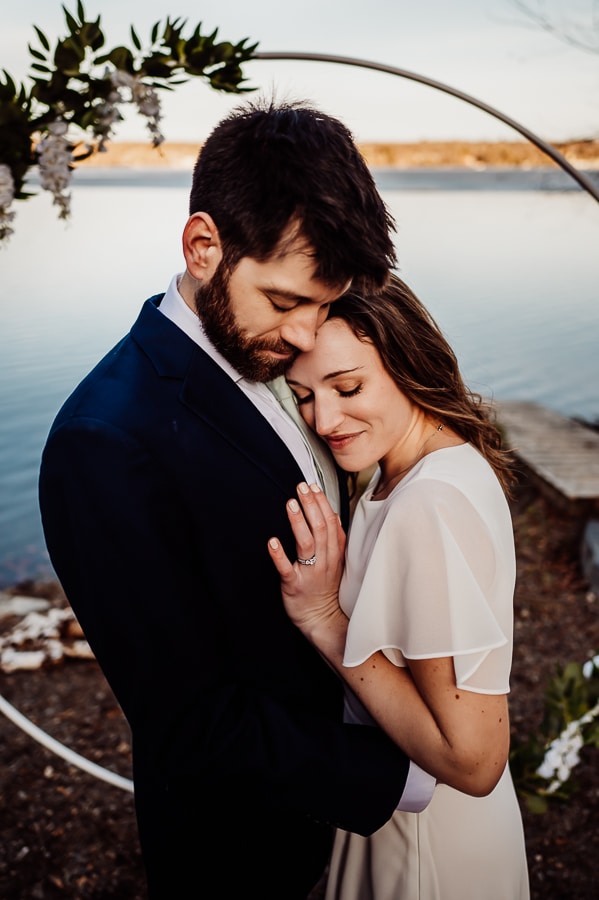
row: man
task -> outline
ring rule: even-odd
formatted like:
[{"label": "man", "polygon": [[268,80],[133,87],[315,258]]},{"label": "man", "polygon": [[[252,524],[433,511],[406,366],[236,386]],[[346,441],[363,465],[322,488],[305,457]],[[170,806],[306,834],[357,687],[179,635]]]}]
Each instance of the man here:
[{"label": "man", "polygon": [[[347,129],[337,120],[299,104],[247,104],[224,119],[206,141],[195,168],[183,245],[186,269],[165,292],[147,301],[130,333],[90,373],[60,410],[43,453],[39,497],[47,543],[56,573],[131,727],[137,820],[151,899],[205,896],[204,883],[220,898],[258,896],[266,900],[303,900],[326,865],[334,825],[366,835],[389,819],[409,779],[403,804],[425,805],[408,759],[376,729],[341,724],[341,683],[285,617],[277,573],[267,553],[267,539],[275,533],[294,548],[284,506],[300,481],[322,477],[305,438],[266,384],[281,375],[297,351],[309,349],[330,305],[354,279],[381,286],[394,259],[391,220]],[[345,486],[335,483],[343,515],[347,509]]]}]

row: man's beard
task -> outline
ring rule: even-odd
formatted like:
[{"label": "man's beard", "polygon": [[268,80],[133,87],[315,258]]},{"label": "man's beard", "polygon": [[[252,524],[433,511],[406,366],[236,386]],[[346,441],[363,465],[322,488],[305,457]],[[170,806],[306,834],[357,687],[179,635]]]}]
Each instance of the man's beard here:
[{"label": "man's beard", "polygon": [[[300,351],[282,340],[274,341],[246,337],[237,324],[231,306],[229,287],[229,276],[221,261],[211,281],[198,287],[195,297],[196,310],[207,335],[215,347],[242,376],[253,382],[265,382],[282,375]],[[264,351],[293,354],[285,359],[274,359],[266,355]]]}]

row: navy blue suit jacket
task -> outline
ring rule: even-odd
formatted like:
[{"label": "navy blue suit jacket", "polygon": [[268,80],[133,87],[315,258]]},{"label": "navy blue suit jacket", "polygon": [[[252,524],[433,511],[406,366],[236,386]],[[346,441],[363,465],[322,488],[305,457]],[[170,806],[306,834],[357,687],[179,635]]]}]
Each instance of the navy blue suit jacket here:
[{"label": "navy blue suit jacket", "polygon": [[409,761],[376,729],[342,724],[342,688],[336,676],[287,619],[282,605],[278,576],[266,550],[269,536],[280,536],[290,557],[296,556],[284,506],[303,476],[292,455],[251,402],[206,354],[157,309],[161,295],[147,301],[131,331],[80,384],[57,415],[44,450],[40,478],[40,505],[49,554],[71,605],[131,727],[137,819],[151,898],[187,896],[186,885],[215,876],[219,897],[303,898],[323,868],[329,850],[332,824],[366,835],[390,818],[405,785]]}]

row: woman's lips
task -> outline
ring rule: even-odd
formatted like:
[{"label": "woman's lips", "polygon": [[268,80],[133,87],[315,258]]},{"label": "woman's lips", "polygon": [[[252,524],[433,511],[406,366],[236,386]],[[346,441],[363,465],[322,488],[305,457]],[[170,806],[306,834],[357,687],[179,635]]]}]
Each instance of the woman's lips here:
[{"label": "woman's lips", "polygon": [[329,435],[323,438],[333,452],[341,450],[347,447],[356,439],[360,436],[361,432],[358,433],[341,435]]}]

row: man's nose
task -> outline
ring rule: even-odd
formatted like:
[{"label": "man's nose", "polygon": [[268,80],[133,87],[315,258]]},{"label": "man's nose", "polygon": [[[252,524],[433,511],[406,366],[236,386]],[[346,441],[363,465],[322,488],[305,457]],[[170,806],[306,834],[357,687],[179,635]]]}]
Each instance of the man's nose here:
[{"label": "man's nose", "polygon": [[302,352],[307,352],[314,349],[316,332],[321,320],[319,308],[299,307],[289,313],[280,330],[280,335],[282,339]]}]

